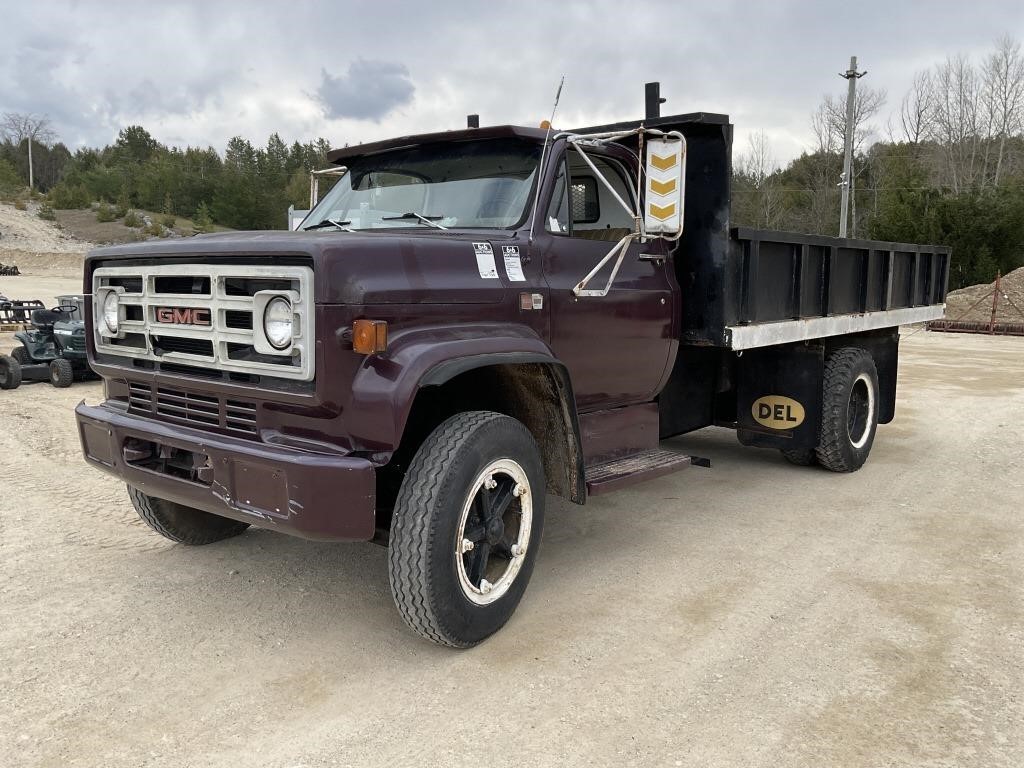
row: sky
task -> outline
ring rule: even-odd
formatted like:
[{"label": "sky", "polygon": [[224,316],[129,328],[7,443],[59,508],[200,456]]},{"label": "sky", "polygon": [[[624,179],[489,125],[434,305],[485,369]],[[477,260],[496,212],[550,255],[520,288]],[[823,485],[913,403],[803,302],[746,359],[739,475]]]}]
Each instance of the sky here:
[{"label": "sky", "polygon": [[482,125],[510,123],[534,125],[549,116],[560,77],[566,80],[554,126],[575,127],[643,117],[644,82],[662,82],[663,115],[698,111],[727,113],[736,127],[736,152],[743,152],[752,132],[765,131],[777,161],[784,163],[814,146],[809,117],[826,93],[841,97],[847,84],[839,76],[854,54],[868,75],[858,83],[888,92],[887,104],[874,123],[882,139],[888,114],[897,108],[915,73],[958,53],[980,61],[1003,34],[1024,41],[1024,0],[925,1],[861,0],[857,3],[795,0],[668,2],[633,0],[574,2],[334,1],[160,2],[0,0],[0,111],[48,115],[59,139],[72,148],[107,145],[125,125],[142,124],[161,144],[212,146],[222,152],[229,138],[238,134],[260,145],[275,131],[287,142],[324,136],[334,147],[408,134],[465,127],[466,114],[479,113]]}]

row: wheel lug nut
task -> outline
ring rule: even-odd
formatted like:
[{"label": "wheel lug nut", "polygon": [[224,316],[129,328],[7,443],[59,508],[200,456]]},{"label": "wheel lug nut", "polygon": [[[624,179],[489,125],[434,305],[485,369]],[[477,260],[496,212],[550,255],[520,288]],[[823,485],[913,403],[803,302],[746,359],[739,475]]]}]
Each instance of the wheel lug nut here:
[{"label": "wheel lug nut", "polygon": [[486,478],[484,484],[485,488],[489,490],[493,490],[497,486],[497,482],[494,480],[493,476]]},{"label": "wheel lug nut", "polygon": [[480,590],[484,595],[488,593],[493,589],[493,585],[485,579],[481,579]]},{"label": "wheel lug nut", "polygon": [[526,551],[525,547],[518,544],[513,544],[510,549],[511,553],[514,557],[518,557],[524,555]]},{"label": "wheel lug nut", "polygon": [[465,553],[473,550],[475,546],[474,542],[468,539],[464,538],[462,541],[462,552]]},{"label": "wheel lug nut", "polygon": [[525,496],[527,493],[527,488],[523,485],[517,483],[513,491],[513,495],[517,497]]}]

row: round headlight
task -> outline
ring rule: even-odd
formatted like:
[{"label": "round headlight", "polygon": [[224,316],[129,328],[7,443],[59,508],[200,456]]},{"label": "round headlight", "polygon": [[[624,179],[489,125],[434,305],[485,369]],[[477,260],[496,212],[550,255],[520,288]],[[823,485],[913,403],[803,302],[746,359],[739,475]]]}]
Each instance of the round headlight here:
[{"label": "round headlight", "polygon": [[291,344],[293,336],[293,311],[290,302],[282,297],[276,297],[269,302],[264,310],[263,324],[265,335],[270,344],[276,349],[283,350]]},{"label": "round headlight", "polygon": [[117,334],[119,327],[119,294],[115,291],[110,291],[104,298],[102,307],[103,321],[106,328],[111,334]]}]

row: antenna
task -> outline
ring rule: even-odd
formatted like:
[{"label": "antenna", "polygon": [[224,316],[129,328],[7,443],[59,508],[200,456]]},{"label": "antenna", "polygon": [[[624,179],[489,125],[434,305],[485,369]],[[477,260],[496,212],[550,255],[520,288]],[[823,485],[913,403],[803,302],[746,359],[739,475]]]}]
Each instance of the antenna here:
[{"label": "antenna", "polygon": [[547,127],[538,170],[538,175],[531,219],[531,227],[529,240],[529,244],[532,244],[536,227],[537,211],[539,204],[539,198],[545,165],[546,156],[554,117],[559,103],[560,97],[564,84],[565,77],[563,73],[556,94],[550,118],[547,122]]}]

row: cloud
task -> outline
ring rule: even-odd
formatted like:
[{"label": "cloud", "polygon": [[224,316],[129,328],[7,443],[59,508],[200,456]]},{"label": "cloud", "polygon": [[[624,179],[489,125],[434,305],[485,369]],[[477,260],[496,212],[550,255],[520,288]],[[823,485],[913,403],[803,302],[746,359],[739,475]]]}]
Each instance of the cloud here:
[{"label": "cloud", "polygon": [[[809,117],[825,93],[842,98],[847,83],[838,76],[854,53],[870,74],[860,85],[889,91],[889,103],[875,122],[880,135],[917,69],[933,65],[954,52],[980,58],[1003,32],[1024,40],[1024,4],[1019,0],[990,0],[967,7],[956,0],[932,0],[927,14],[916,4],[876,0],[844,5],[807,0],[754,3],[732,0],[698,4],[667,0],[639,0],[626,10],[617,0],[565,0],[561,3],[467,3],[462,0],[392,0],[387,19],[366,12],[361,0],[311,0],[295,3],[248,3],[243,12],[233,4],[200,0],[167,0],[154,4],[49,0],[45,3],[6,3],[0,31],[0,110],[49,115],[61,140],[73,148],[108,144],[125,125],[142,124],[159,142],[223,148],[233,135],[261,144],[274,132],[289,143],[322,136],[335,146],[462,127],[467,114],[478,113],[484,126],[508,123],[535,125],[549,116],[560,75],[567,76],[555,126],[574,127],[634,119],[643,113],[643,82],[661,79],[665,114],[700,111],[728,113],[736,127],[736,150],[745,151],[749,134],[765,130],[782,164],[814,144]],[[526,10],[532,30],[512,47],[482,43],[521,23]],[[675,29],[670,48],[656,48],[651,30]]]},{"label": "cloud", "polygon": [[335,77],[322,68],[322,82],[316,93],[327,117],[335,119],[345,118],[379,120],[396,108],[410,103],[416,90],[410,79],[408,68],[404,64],[382,61],[358,59],[351,63],[346,74]]}]

